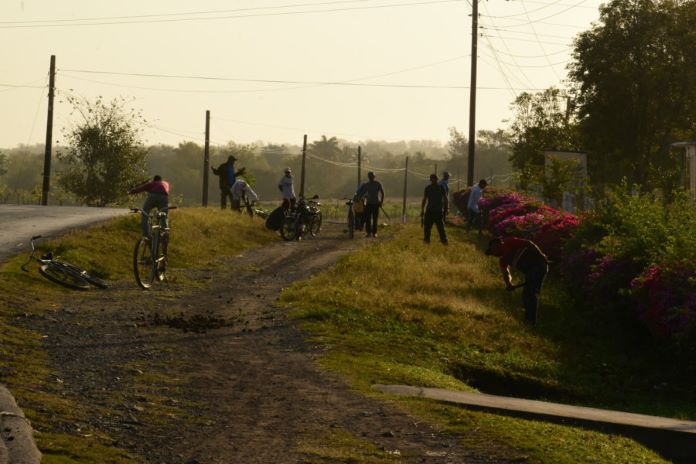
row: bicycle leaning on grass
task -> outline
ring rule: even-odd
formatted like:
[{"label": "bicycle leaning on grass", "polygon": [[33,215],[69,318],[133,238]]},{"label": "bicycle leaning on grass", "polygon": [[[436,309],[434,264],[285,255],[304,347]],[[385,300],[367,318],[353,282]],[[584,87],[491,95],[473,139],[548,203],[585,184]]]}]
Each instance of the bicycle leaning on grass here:
[{"label": "bicycle leaning on grass", "polygon": [[101,279],[90,274],[85,270],[66,261],[55,255],[52,249],[40,257],[35,256],[37,251],[33,242],[39,239],[42,235],[32,236],[30,242],[32,251],[26,263],[21,266],[22,271],[29,272],[27,266],[33,259],[39,263],[39,271],[45,278],[68,288],[82,290],[88,290],[93,286],[104,289],[108,287],[106,283]]},{"label": "bicycle leaning on grass", "polygon": [[169,233],[168,220],[168,210],[176,209],[176,206],[171,206],[160,211],[152,209],[149,214],[138,208],[131,208],[131,213],[140,213],[148,218],[148,236],[142,237],[137,241],[134,249],[133,262],[133,269],[136,282],[142,289],[149,289],[155,280],[163,282],[166,278],[166,271]]}]

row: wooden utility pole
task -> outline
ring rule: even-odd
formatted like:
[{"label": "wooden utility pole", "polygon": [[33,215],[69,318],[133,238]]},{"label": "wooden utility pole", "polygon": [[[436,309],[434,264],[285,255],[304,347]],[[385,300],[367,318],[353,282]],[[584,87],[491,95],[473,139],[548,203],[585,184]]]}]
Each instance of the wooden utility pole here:
[{"label": "wooden utility pole", "polygon": [[[210,111],[206,109],[205,130],[204,162],[203,173],[203,182],[202,205],[203,207],[207,207],[208,203],[208,196],[209,174],[209,151],[210,129]],[[220,175],[226,175],[226,173],[220,173]]]},{"label": "wooden utility pole", "polygon": [[361,184],[361,146],[358,146],[358,155],[357,178],[357,188],[359,188]]},{"label": "wooden utility pole", "polygon": [[305,164],[306,158],[307,138],[307,134],[304,135],[302,152],[301,171],[300,196],[300,197],[304,197],[305,193]]},{"label": "wooden utility pole", "polygon": [[51,159],[52,155],[52,141],[53,119],[54,98],[55,80],[55,55],[51,55],[50,60],[49,80],[48,103],[47,128],[46,132],[45,151],[41,204],[45,206],[48,204],[48,195],[50,188]]},{"label": "wooden utility pole", "polygon": [[402,218],[402,222],[406,224],[406,214],[407,192],[408,166],[408,162],[409,160],[408,155],[405,160],[404,183],[403,197]]},{"label": "wooden utility pole", "polygon": [[476,109],[477,70],[477,49],[478,27],[478,0],[473,0],[472,5],[472,38],[471,61],[470,99],[469,131],[468,152],[467,181],[468,186],[473,186],[474,180],[475,141],[476,137],[476,125],[475,121]]}]

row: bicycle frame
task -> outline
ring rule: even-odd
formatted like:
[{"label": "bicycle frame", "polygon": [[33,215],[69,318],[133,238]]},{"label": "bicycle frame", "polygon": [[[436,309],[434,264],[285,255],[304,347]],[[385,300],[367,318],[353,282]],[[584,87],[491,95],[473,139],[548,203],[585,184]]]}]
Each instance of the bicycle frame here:
[{"label": "bicycle frame", "polygon": [[168,211],[172,209],[176,209],[176,206],[170,206],[165,210],[157,211],[157,213],[146,212],[138,208],[131,208],[131,212],[135,213],[139,213],[147,218],[148,228],[148,236],[140,238],[136,244],[133,260],[133,268],[136,281],[141,288],[148,289],[155,280],[165,280],[165,276],[164,269],[167,261],[168,245]]}]

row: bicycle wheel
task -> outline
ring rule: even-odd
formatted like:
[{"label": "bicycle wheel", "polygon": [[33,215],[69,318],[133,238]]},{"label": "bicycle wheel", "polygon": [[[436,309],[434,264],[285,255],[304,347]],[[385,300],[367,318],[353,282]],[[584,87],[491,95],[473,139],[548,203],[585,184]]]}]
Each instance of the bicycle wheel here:
[{"label": "bicycle wheel", "polygon": [[295,240],[298,236],[299,230],[299,218],[294,216],[290,216],[283,219],[280,230],[281,236],[284,240],[289,241]]},{"label": "bicycle wheel", "polygon": [[78,273],[71,269],[63,263],[55,261],[52,261],[46,264],[42,264],[39,269],[40,272],[43,276],[52,281],[68,288],[80,290],[88,290],[90,287],[89,283]]},{"label": "bicycle wheel", "polygon": [[85,280],[92,285],[99,288],[104,289],[108,288],[107,283],[103,280],[88,273],[87,271],[69,263],[63,262],[62,263],[70,268],[74,272],[81,276]]},{"label": "bicycle wheel", "polygon": [[309,232],[312,237],[316,237],[319,233],[321,229],[322,221],[322,215],[320,211],[317,211],[316,214],[312,215],[310,219],[309,226]]},{"label": "bicycle wheel", "polygon": [[150,239],[143,237],[136,244],[133,257],[133,269],[136,282],[142,289],[149,289],[153,282],[156,274]]},{"label": "bicycle wheel", "polygon": [[354,238],[355,226],[355,217],[352,208],[349,211],[347,221],[348,232],[348,236],[351,240],[352,239]]},{"label": "bicycle wheel", "polygon": [[155,258],[154,263],[154,269],[155,277],[160,281],[165,280],[166,262],[166,246],[167,236],[166,232],[160,232],[159,239],[155,241],[154,250],[154,254]]}]

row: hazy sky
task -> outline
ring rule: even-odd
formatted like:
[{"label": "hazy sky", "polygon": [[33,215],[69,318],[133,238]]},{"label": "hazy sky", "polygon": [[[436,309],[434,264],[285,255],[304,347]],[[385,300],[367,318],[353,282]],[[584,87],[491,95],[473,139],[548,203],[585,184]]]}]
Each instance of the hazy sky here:
[{"label": "hazy sky", "polygon": [[[467,0],[73,0],[1,0],[0,15],[0,148],[45,141],[48,71],[51,53],[57,56],[56,96],[71,95],[93,99],[97,96],[134,98],[134,106],[142,110],[150,125],[145,137],[147,144],[177,144],[183,141],[204,142],[205,110],[211,110],[211,143],[262,141],[300,144],[305,132],[312,141],[325,134],[353,141],[430,139],[446,141],[452,125],[468,135],[471,38],[471,3]],[[481,34],[479,38],[477,129],[505,128],[504,119],[511,117],[509,106],[517,94],[560,84],[564,80],[573,37],[597,20],[599,0],[493,0],[479,2]],[[69,105],[57,102],[54,119],[54,142],[62,139],[62,128],[70,124]]]}]

